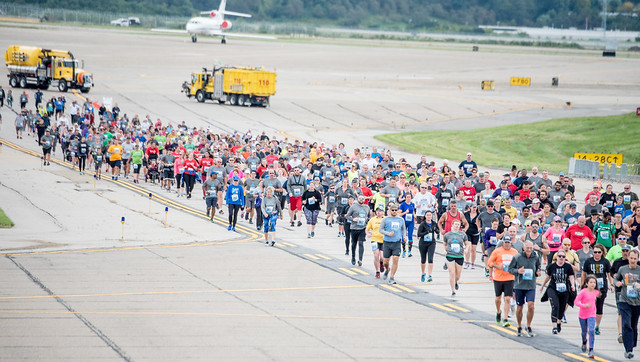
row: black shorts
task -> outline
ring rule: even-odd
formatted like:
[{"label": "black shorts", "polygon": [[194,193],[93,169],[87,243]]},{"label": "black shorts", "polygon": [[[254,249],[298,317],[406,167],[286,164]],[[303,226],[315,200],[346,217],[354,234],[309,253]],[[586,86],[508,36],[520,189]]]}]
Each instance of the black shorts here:
[{"label": "black shorts", "polygon": [[121,160],[113,160],[115,161],[110,161],[111,167],[113,168],[117,168],[115,167],[121,168],[122,163]]},{"label": "black shorts", "polygon": [[513,280],[509,281],[498,281],[495,280],[493,281],[494,285],[495,296],[500,297],[503,293],[505,297],[512,297],[513,295],[513,290],[514,282]]},{"label": "black shorts", "polygon": [[136,164],[132,164],[133,169],[133,173],[135,174],[139,174],[142,167],[140,166],[142,165]]},{"label": "black shorts", "polygon": [[383,258],[389,258],[392,256],[400,256],[401,247],[401,243],[399,242],[384,242],[383,245]]},{"label": "black shorts", "polygon": [[163,175],[165,179],[170,179],[174,178],[173,168],[166,168],[164,169],[163,170]]},{"label": "black shorts", "polygon": [[128,157],[127,159],[123,158],[122,160],[122,164],[125,165],[127,165],[129,163],[130,159]]},{"label": "black shorts", "polygon": [[446,256],[447,263],[448,262],[454,262],[461,266],[462,266],[464,262],[464,258],[463,257],[457,258],[449,257],[451,256]]},{"label": "black shorts", "polygon": [[43,154],[46,155],[51,153],[51,148],[43,148]]},{"label": "black shorts", "polygon": [[603,315],[603,309],[605,300],[607,296],[607,289],[600,289],[600,295],[596,300],[596,314],[599,315]]},{"label": "black shorts", "polygon": [[467,235],[472,245],[477,245],[480,239],[480,235]]}]

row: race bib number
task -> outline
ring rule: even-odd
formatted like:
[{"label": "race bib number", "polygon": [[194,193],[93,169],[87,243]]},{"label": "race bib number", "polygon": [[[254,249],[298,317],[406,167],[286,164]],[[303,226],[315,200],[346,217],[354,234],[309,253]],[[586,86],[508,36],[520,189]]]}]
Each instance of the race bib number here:
[{"label": "race bib number", "polygon": [[332,173],[331,171],[327,171],[325,174],[326,178],[330,178],[332,177]]},{"label": "race bib number", "polygon": [[523,276],[523,280],[533,280],[533,269],[525,269],[522,278]]},{"label": "race bib number", "polygon": [[430,233],[425,235],[424,240],[426,242],[432,242],[433,240],[432,234]]},{"label": "race bib number", "polygon": [[315,198],[309,198],[308,200],[308,204],[310,205],[314,205],[315,203]]},{"label": "race bib number", "polygon": [[365,226],[365,219],[361,218],[359,218],[357,222],[357,225],[360,226]]},{"label": "race bib number", "polygon": [[334,203],[335,201],[335,197],[333,196],[329,196],[328,200],[330,204],[331,203]]},{"label": "race bib number", "polygon": [[491,237],[490,238],[490,244],[495,246],[496,244],[497,246],[497,237],[493,236]]},{"label": "race bib number", "polygon": [[398,230],[400,229],[400,225],[399,222],[391,222],[391,229],[394,230]]},{"label": "race bib number", "polygon": [[133,169],[136,170],[140,167],[139,166],[138,164],[133,164]]},{"label": "race bib number", "polygon": [[231,196],[231,200],[234,201],[234,202],[239,200],[239,198],[237,194],[232,194]]},{"label": "race bib number", "polygon": [[508,198],[509,196],[509,192],[507,191],[502,191],[501,194],[502,198]]},{"label": "race bib number", "polygon": [[561,235],[559,234],[553,234],[552,239],[554,243],[558,243],[561,242]]},{"label": "race bib number", "polygon": [[251,170],[254,171],[258,168],[256,166],[255,164],[251,164],[250,167]]},{"label": "race bib number", "polygon": [[374,251],[378,250],[378,246],[377,242],[372,242],[371,245],[372,251]]},{"label": "race bib number", "polygon": [[210,189],[209,187],[208,194],[211,195],[216,195],[216,191],[215,188],[211,187]]},{"label": "race bib number", "polygon": [[408,212],[405,216],[405,220],[408,222],[412,222],[413,220],[413,215],[409,213]]},{"label": "race bib number", "polygon": [[609,200],[610,201],[606,201],[605,206],[608,208],[612,208],[613,206],[613,201]]},{"label": "race bib number", "polygon": [[603,239],[609,239],[610,235],[610,234],[609,230],[604,230],[600,232],[600,237]]},{"label": "race bib number", "polygon": [[632,298],[637,298],[638,296],[637,288],[636,290],[634,287],[634,285],[628,285],[626,288],[626,293],[627,297]]},{"label": "race bib number", "polygon": [[631,201],[631,196],[629,195],[623,195],[623,199],[624,203],[630,203]]},{"label": "race bib number", "polygon": [[301,196],[301,189],[299,187],[295,187],[293,190],[293,193],[295,197],[297,197]]},{"label": "race bib number", "polygon": [[317,170],[314,171],[314,176],[316,176],[316,177],[320,175],[320,172]]},{"label": "race bib number", "polygon": [[451,249],[453,253],[460,253],[461,249],[461,245],[456,242],[451,245]]},{"label": "race bib number", "polygon": [[502,256],[502,262],[503,270],[506,271],[507,271],[510,263],[513,257],[512,255],[504,254]]},{"label": "race bib number", "polygon": [[258,193],[257,191],[257,187],[251,187],[249,191],[250,194],[254,194],[254,195]]},{"label": "race bib number", "polygon": [[561,196],[556,195],[554,196],[553,197],[553,201],[557,203],[558,201],[559,203],[560,197]]},{"label": "race bib number", "polygon": [[443,199],[442,202],[442,206],[446,206],[445,207],[449,205],[449,199]]},{"label": "race bib number", "polygon": [[267,214],[271,214],[273,211],[273,206],[266,206],[265,209],[267,213]]},{"label": "race bib number", "polygon": [[598,289],[603,289],[604,287],[604,278],[600,277],[599,278],[595,278],[597,279],[597,283]]},{"label": "race bib number", "polygon": [[341,197],[341,204],[343,205],[347,205],[348,203],[348,199],[343,197],[342,199]]},{"label": "race bib number", "polygon": [[[560,293],[562,293],[567,291],[567,287],[565,283],[556,283],[556,291]],[[524,280],[524,277],[523,278]]]}]

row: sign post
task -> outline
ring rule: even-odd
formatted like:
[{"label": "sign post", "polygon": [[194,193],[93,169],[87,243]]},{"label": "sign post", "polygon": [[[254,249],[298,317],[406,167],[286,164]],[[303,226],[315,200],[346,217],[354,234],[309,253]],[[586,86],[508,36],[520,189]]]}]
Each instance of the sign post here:
[{"label": "sign post", "polygon": [[125,218],[124,215],[121,219],[122,229],[121,240],[124,240],[124,230]]},{"label": "sign post", "polygon": [[167,227],[167,223],[168,211],[168,207],[165,207],[165,212],[164,227],[165,228]]},{"label": "sign post", "polygon": [[151,205],[152,193],[149,193],[149,215],[151,212]]}]

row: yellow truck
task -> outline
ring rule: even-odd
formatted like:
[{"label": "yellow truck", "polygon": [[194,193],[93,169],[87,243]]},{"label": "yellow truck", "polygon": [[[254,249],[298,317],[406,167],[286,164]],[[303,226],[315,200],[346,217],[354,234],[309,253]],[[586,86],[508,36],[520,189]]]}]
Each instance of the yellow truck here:
[{"label": "yellow truck", "polygon": [[191,82],[184,82],[182,91],[186,93],[187,97],[195,97],[198,102],[204,102],[208,99],[216,101],[222,104],[227,103],[232,105],[247,106],[253,105],[267,107],[271,96],[275,94],[276,76],[274,72],[265,71],[264,68],[245,68],[223,67],[214,67],[212,71],[208,71],[205,67],[202,72],[191,73]]},{"label": "yellow truck", "polygon": [[79,67],[79,61],[68,51],[46,49],[27,46],[11,45],[5,53],[5,60],[8,71],[9,82],[11,87],[18,87],[22,88],[35,87],[45,90],[52,85],[57,86],[59,91],[65,92],[69,89],[79,89],[84,93],[88,93],[93,85],[93,76]]}]

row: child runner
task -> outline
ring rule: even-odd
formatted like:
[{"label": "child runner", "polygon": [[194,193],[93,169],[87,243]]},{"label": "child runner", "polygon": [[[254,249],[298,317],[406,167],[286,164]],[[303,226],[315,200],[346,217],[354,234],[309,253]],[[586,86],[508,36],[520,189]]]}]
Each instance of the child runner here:
[{"label": "child runner", "polygon": [[596,299],[600,293],[596,287],[597,285],[597,278],[593,275],[588,275],[584,280],[580,291],[575,299],[575,304],[579,309],[579,320],[581,328],[582,342],[582,352],[587,352],[587,331],[589,336],[589,350],[588,354],[589,358],[594,358],[593,347],[594,349],[595,335],[596,313]]}]

